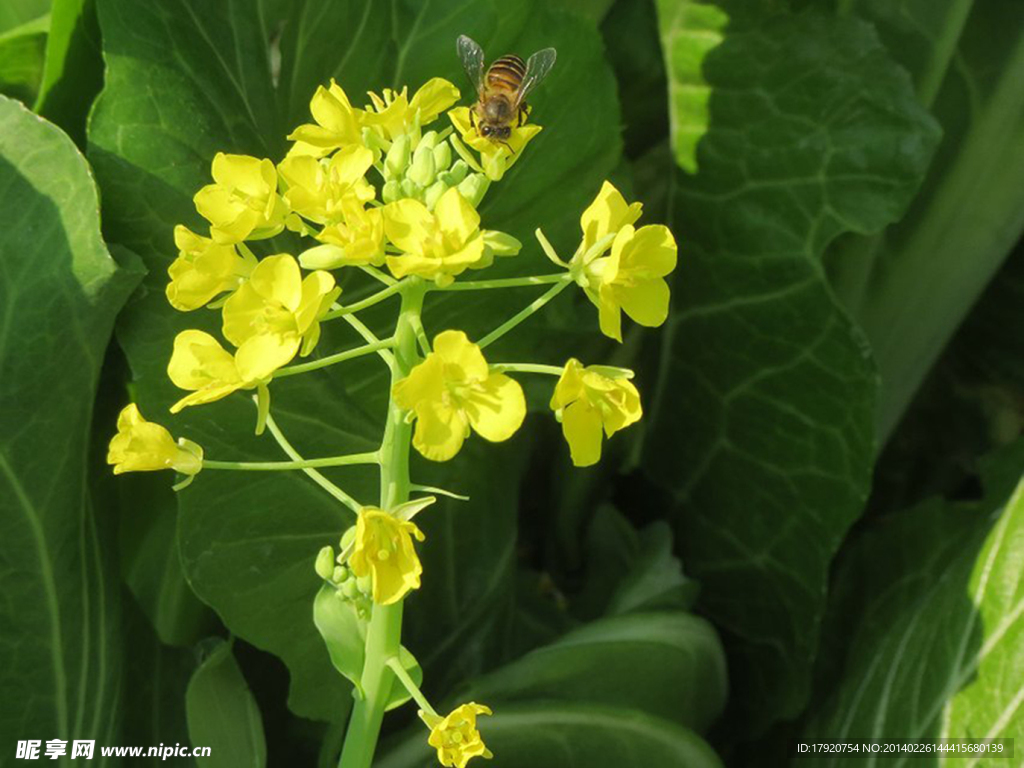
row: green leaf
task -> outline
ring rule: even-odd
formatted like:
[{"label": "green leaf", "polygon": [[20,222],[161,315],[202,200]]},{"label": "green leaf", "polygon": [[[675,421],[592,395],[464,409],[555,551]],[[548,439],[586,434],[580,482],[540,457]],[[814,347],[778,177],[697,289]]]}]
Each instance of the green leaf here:
[{"label": "green leaf", "polygon": [[[840,578],[840,588],[869,596],[864,609],[846,617],[851,626],[844,674],[824,706],[817,708],[801,740],[861,738],[1012,738],[1024,725],[1020,682],[1024,670],[1024,561],[1020,556],[1024,542],[1024,442],[1019,441],[989,462],[984,473],[986,497],[978,503],[955,503],[932,500],[912,510],[883,519],[857,540]],[[841,765],[840,760],[824,756],[810,765]]]},{"label": "green leaf", "polygon": [[85,131],[86,117],[103,84],[103,63],[100,51],[100,33],[96,10],[95,0],[53,0],[49,33],[46,43],[45,66],[34,110],[62,127],[80,147],[85,147]]},{"label": "green leaf", "polygon": [[[688,768],[720,768],[721,763],[712,749],[696,734],[673,723],[623,708],[609,708],[576,704],[537,703],[502,706],[492,717],[482,717],[478,722],[485,743],[495,755],[493,765],[497,768],[563,768],[567,766],[614,766],[618,768],[648,768],[652,766],[684,766]],[[425,729],[419,727],[398,746],[375,761],[376,768],[426,768],[437,765],[437,754],[428,746]]]},{"label": "green leaf", "polygon": [[5,32],[14,28],[43,16],[50,10],[50,0],[6,0],[0,7],[0,32]]},{"label": "green leaf", "polygon": [[314,622],[327,647],[332,663],[337,670],[354,685],[359,696],[363,695],[359,684],[365,661],[366,622],[359,619],[352,604],[343,600],[339,591],[330,585],[324,584],[320,588],[314,601],[313,612]]},{"label": "green leaf", "polygon": [[[177,501],[168,483],[168,476],[162,473],[118,477],[115,482],[120,495],[121,516],[119,538],[122,577],[162,642],[169,645],[189,646],[215,631],[217,622],[211,611],[197,599],[185,580],[176,543]],[[140,500],[145,500],[145,514],[139,514]]]},{"label": "green leaf", "polygon": [[700,171],[696,176],[677,175],[672,224],[681,248],[671,316],[661,336],[659,383],[649,400],[644,465],[675,497],[673,516],[688,572],[702,583],[700,606],[726,633],[738,715],[756,727],[799,713],[807,699],[830,563],[844,534],[864,506],[874,454],[873,433],[876,374],[861,335],[831,294],[819,260],[826,245],[843,231],[875,232],[902,213],[926,169],[937,132],[869,27],[862,22],[809,13],[780,15],[731,25],[723,42],[706,59],[703,72],[711,88],[709,129],[699,147]]},{"label": "green leaf", "polygon": [[27,102],[33,101],[42,77],[44,54],[50,20],[48,14],[4,32],[0,32],[0,93]]},{"label": "green leaf", "polygon": [[459,701],[470,700],[487,703],[541,700],[566,703],[582,703],[621,707],[668,719],[702,734],[719,716],[726,702],[727,686],[725,656],[715,630],[705,619],[675,611],[654,613],[637,613],[600,619],[583,626],[470,684],[468,691],[460,691]]},{"label": "green leaf", "polygon": [[[494,7],[483,2],[415,7],[313,0],[291,4],[281,37],[278,87],[273,86],[268,19],[284,7],[262,14],[253,0],[228,7],[191,0],[161,0],[140,6],[127,0],[100,0],[98,7],[108,68],[106,84],[90,120],[89,149],[103,188],[108,236],[141,254],[151,274],[118,326],[133,371],[133,390],[144,414],[172,425],[173,432],[201,443],[211,459],[282,458],[270,436],[253,438],[254,408],[243,395],[167,420],[165,410],[179,395],[166,379],[165,369],[174,334],[187,326],[217,330],[213,313],[176,314],[163,300],[167,266],[173,259],[172,228],[180,222],[202,231],[190,198],[209,178],[209,164],[216,151],[245,152],[281,159],[288,129],[308,120],[308,102],[317,86],[335,76],[358,102],[361,90],[408,83],[414,88],[434,75],[449,76],[468,92],[453,43],[460,32],[472,34],[491,51],[528,51],[552,44],[560,50],[559,65],[530,102],[546,130],[486,202],[484,225],[518,234],[525,242],[536,225],[565,239],[578,238],[578,215],[620,153],[614,83],[602,59],[600,39],[592,24],[548,9],[541,3]],[[336,674],[310,616],[319,581],[312,567],[319,548],[336,542],[352,515],[299,473],[205,473],[179,495],[178,537],[187,580],[236,635],[283,658],[292,674],[290,705],[298,715],[333,720],[351,701],[347,684]],[[494,447],[472,439],[455,462],[414,464],[413,481],[469,494],[472,502],[441,501],[416,520],[426,533],[424,586],[410,601],[406,624],[408,644],[440,688],[479,670],[497,651],[490,636],[510,600],[515,553],[515,515],[524,444]],[[274,387],[273,412],[283,431],[305,456],[375,449],[383,422],[384,369],[375,357],[328,371],[294,377]],[[430,333],[459,326],[477,338],[534,297],[525,292],[507,292],[506,297],[444,295],[429,302],[426,321]],[[563,346],[583,336],[576,307],[564,301],[552,310],[565,335],[538,324],[514,350],[549,336]],[[364,469],[327,473],[363,502],[375,501],[376,477]],[[495,273],[530,273],[550,269],[539,248],[496,265]],[[354,334],[335,326],[326,330],[320,348],[354,345]],[[368,323],[382,329],[391,307],[368,312]],[[366,289],[341,272],[348,298]],[[230,29],[231,56],[218,46]]]},{"label": "green leaf", "polygon": [[1024,91],[1024,13],[1019,2],[970,3],[948,0],[920,3],[859,0],[848,5],[876,24],[892,55],[911,71],[920,102],[932,111],[945,133],[922,192],[904,219],[875,238],[851,238],[837,244],[828,261],[837,291],[868,334],[884,382],[878,415],[881,437],[887,439],[932,365],[1024,231]]},{"label": "green leaf", "polygon": [[703,66],[706,56],[723,41],[725,28],[729,21],[729,15],[716,5],[688,0],[658,0],[658,13],[669,84],[670,139],[677,164],[689,173],[697,172],[697,145],[708,129],[709,115],[708,104],[712,89],[705,80]]},{"label": "green leaf", "polygon": [[120,658],[123,653],[118,613],[119,589],[109,566],[111,551],[105,520],[94,514],[86,478],[93,407],[98,377],[115,315],[138,277],[118,267],[100,238],[97,193],[86,162],[65,135],[12,100],[0,96],[0,302],[5,314],[0,346],[0,542],[0,683],[4,696],[0,709],[0,732],[35,739],[94,739],[101,743],[117,743]]},{"label": "green leaf", "polygon": [[193,747],[210,747],[210,755],[197,757],[197,765],[206,768],[217,768],[223,766],[259,768],[266,765],[266,746],[263,724],[258,706],[232,653],[230,642],[218,641],[192,676],[186,692],[186,707],[190,740]]},{"label": "green leaf", "polygon": [[[124,632],[131,640],[131,651],[126,654],[124,696],[120,708],[123,718],[122,743],[136,745],[189,744],[186,709],[186,692],[189,681],[197,666],[197,660],[190,650],[169,647],[160,642],[145,616],[127,595],[124,604]],[[196,767],[196,761],[191,757],[173,757],[161,758],[161,765]]]}]

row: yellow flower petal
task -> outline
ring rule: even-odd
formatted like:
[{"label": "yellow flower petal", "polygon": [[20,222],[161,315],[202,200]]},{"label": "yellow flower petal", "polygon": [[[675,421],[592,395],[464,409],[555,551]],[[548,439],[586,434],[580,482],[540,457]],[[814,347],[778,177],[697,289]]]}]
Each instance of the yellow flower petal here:
[{"label": "yellow flower petal", "polygon": [[253,383],[267,379],[279,368],[289,363],[299,351],[301,339],[298,335],[265,334],[252,336],[243,343],[234,356],[239,375],[244,381]]},{"label": "yellow flower petal", "polygon": [[171,280],[166,289],[167,300],[177,309],[187,311],[202,307],[222,292],[233,290],[252,269],[252,264],[238,255],[233,245],[216,243],[212,239],[203,237],[192,232],[186,227],[179,225],[174,230],[175,242],[179,250],[179,255],[167,270]]},{"label": "yellow flower petal", "polygon": [[241,383],[232,355],[226,351],[214,337],[207,333],[197,330],[185,330],[175,337],[172,356],[167,369],[168,376],[177,387],[188,390],[198,390],[215,383],[229,385]]},{"label": "yellow flower petal", "polygon": [[601,239],[609,234],[616,232],[624,226],[631,225],[638,219],[642,211],[642,203],[636,202],[628,205],[620,192],[610,182],[605,181],[596,198],[580,217],[584,238],[580,251],[585,251]]},{"label": "yellow flower petal", "polygon": [[434,354],[445,363],[444,376],[455,381],[464,382],[468,381],[483,382],[489,377],[488,365],[478,345],[471,343],[464,331],[448,330],[436,335],[433,344]]},{"label": "yellow flower petal", "polygon": [[447,244],[454,249],[461,249],[473,236],[478,230],[480,222],[479,214],[465,199],[456,187],[452,187],[440,197],[435,207],[434,214],[437,220],[438,226],[445,238]]},{"label": "yellow flower petal", "polygon": [[641,325],[648,327],[658,327],[667,320],[670,298],[670,290],[667,282],[659,277],[626,286],[613,285],[611,289],[618,303],[630,318]]},{"label": "yellow flower petal", "polygon": [[457,454],[469,433],[470,428],[465,413],[461,410],[447,405],[440,401],[426,401],[418,404],[415,411],[417,419],[412,442],[417,451],[426,458],[433,461],[448,461]]},{"label": "yellow flower petal", "polygon": [[414,95],[411,100],[409,106],[412,112],[420,111],[420,126],[430,123],[442,112],[446,110],[458,101],[460,97],[460,91],[454,84],[440,77],[435,77],[426,82]]},{"label": "yellow flower petal", "polygon": [[562,414],[562,424],[563,434],[570,447],[571,457],[574,465],[579,467],[590,466],[597,463],[601,457],[602,437],[602,420],[600,412],[585,402],[577,401],[566,407]]},{"label": "yellow flower petal", "polygon": [[503,374],[492,374],[483,383],[482,387],[469,393],[465,398],[466,412],[473,430],[491,442],[499,442],[509,439],[520,427],[526,415],[526,403],[522,388],[516,381]]},{"label": "yellow flower petal", "polygon": [[407,253],[422,254],[430,240],[437,238],[438,231],[437,223],[434,217],[422,203],[412,199],[403,199],[387,205],[382,209],[384,220],[384,230],[387,237],[396,247]]}]

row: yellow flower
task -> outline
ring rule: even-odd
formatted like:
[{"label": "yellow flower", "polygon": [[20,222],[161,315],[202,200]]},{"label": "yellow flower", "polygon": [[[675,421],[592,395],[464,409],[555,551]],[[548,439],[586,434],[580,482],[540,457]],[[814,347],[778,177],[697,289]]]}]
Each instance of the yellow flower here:
[{"label": "yellow flower", "polygon": [[178,224],[174,231],[175,244],[179,250],[179,255],[167,270],[171,280],[166,289],[167,298],[171,305],[182,311],[194,310],[205,305],[220,293],[234,290],[252,270],[256,261],[239,256],[234,245],[217,243],[210,239],[191,232],[187,227]]},{"label": "yellow flower", "polygon": [[441,764],[447,767],[464,768],[473,757],[493,758],[493,754],[486,748],[476,724],[477,715],[491,715],[492,711],[486,706],[471,702],[461,705],[444,718],[420,711],[421,717],[432,730],[427,743],[437,750],[438,758]]},{"label": "yellow flower", "polygon": [[358,577],[372,576],[372,594],[374,602],[380,605],[390,605],[402,599],[410,590],[419,588],[422,566],[415,550],[412,539],[424,541],[424,535],[414,523],[401,520],[377,508],[367,507],[360,510],[356,527],[354,546],[349,562],[352,572]]},{"label": "yellow flower", "polygon": [[581,215],[581,225],[583,232],[583,239],[576,256],[581,257],[600,240],[611,234],[616,234],[623,226],[635,224],[642,212],[642,204],[638,202],[628,204],[618,190],[610,182],[605,181],[596,198]]},{"label": "yellow flower", "polygon": [[522,423],[526,412],[525,397],[519,384],[504,374],[490,372],[486,361],[479,347],[469,341],[465,333],[458,331],[444,331],[435,338],[433,352],[394,387],[395,402],[401,407],[414,412],[417,421],[412,445],[426,458],[436,461],[447,461],[458,453],[471,428],[490,442],[501,442],[512,436]]},{"label": "yellow flower", "polygon": [[158,424],[147,422],[142,416],[134,402],[123,409],[118,418],[118,433],[110,440],[107,463],[114,466],[114,475],[132,471],[150,471],[170,469],[192,477],[202,469],[203,453],[202,448],[194,442],[183,439],[176,442],[168,431]]},{"label": "yellow flower", "polygon": [[318,157],[328,154],[332,151],[353,144],[362,144],[362,129],[359,119],[359,110],[354,109],[344,91],[332,77],[329,88],[319,87],[312,98],[309,108],[316,124],[305,124],[300,126],[288,136],[289,140],[297,142],[296,151],[288,154],[311,154]]},{"label": "yellow flower", "polygon": [[335,223],[344,216],[343,201],[353,197],[361,203],[372,200],[375,194],[374,189],[363,177],[374,161],[372,151],[362,146],[351,145],[336,153],[328,160],[320,160],[308,155],[294,155],[279,163],[278,171],[288,187],[283,196],[289,208],[307,220],[320,224]]},{"label": "yellow flower", "polygon": [[402,251],[402,255],[387,257],[388,268],[398,278],[411,274],[434,280],[440,286],[448,285],[467,268],[479,268],[487,265],[494,254],[488,248],[488,242],[497,242],[496,233],[482,232],[479,228],[480,216],[455,187],[442,194],[431,213],[422,203],[412,199],[399,200],[383,207],[385,233],[389,241]]},{"label": "yellow flower", "polygon": [[385,88],[380,96],[374,93],[367,93],[372,103],[360,116],[362,124],[374,129],[389,141],[393,141],[399,136],[434,121],[438,115],[456,103],[460,96],[459,89],[452,83],[442,78],[435,77],[423,85],[409,101],[407,86],[400,91]]},{"label": "yellow flower", "polygon": [[[599,462],[602,446],[602,430],[608,437],[641,419],[642,411],[638,390],[628,379],[628,372],[596,366],[584,368],[577,359],[569,359],[554,391],[550,406],[555,412],[556,417],[562,424],[563,433],[569,445],[574,466],[589,466]],[[603,371],[614,371],[620,375],[606,375]]]},{"label": "yellow flower", "polygon": [[194,202],[199,213],[210,222],[212,239],[219,243],[234,243],[249,239],[260,239],[274,236],[283,229],[286,212],[285,204],[277,192],[277,174],[272,161],[248,156],[217,153],[212,164],[212,173],[215,183],[204,187],[194,196]]},{"label": "yellow flower", "polygon": [[342,201],[343,221],[325,227],[317,237],[324,245],[314,247],[300,255],[300,264],[307,269],[333,269],[344,265],[363,266],[368,265],[381,266],[385,261],[384,244],[384,218],[380,208],[366,208],[355,198],[350,196]]},{"label": "yellow flower", "polygon": [[[627,205],[623,197],[609,182],[605,182],[598,196],[581,217],[583,239],[570,264],[571,273],[598,309],[601,332],[621,342],[621,312],[625,311],[637,323],[649,327],[660,326],[667,319],[670,289],[664,278],[674,270],[677,260],[677,247],[671,231],[663,225],[649,225],[637,229],[632,226],[641,213],[640,203]],[[611,253],[603,256],[610,245]]]},{"label": "yellow flower", "polygon": [[[508,169],[520,158],[527,143],[543,129],[540,125],[530,124],[512,127],[509,138],[503,142],[496,142],[479,134],[475,118],[471,122],[470,107],[458,107],[448,112],[449,118],[465,143],[480,153],[479,169],[490,179],[496,181],[500,180]],[[462,155],[469,165],[477,165],[473,158]],[[459,144],[453,144],[459,150]]]},{"label": "yellow flower", "polygon": [[270,356],[263,354],[258,345],[250,345],[243,354],[241,349],[235,357],[226,351],[213,336],[198,330],[186,330],[176,335],[172,356],[168,366],[169,379],[178,387],[193,392],[171,406],[171,412],[176,413],[186,407],[218,400],[240,389],[253,389],[262,381],[268,380],[277,366],[268,366],[266,361]]},{"label": "yellow flower", "polygon": [[223,335],[238,348],[238,356],[261,370],[273,371],[291,361],[297,353],[308,354],[318,341],[320,333],[320,319],[340,292],[332,275],[323,271],[316,271],[302,278],[298,262],[290,254],[280,254],[261,259],[249,278],[226,302],[223,309]]}]

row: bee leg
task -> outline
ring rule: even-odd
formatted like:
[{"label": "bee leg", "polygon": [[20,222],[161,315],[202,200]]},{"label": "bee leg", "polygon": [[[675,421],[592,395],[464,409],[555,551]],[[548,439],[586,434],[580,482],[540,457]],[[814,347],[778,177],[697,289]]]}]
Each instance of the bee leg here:
[{"label": "bee leg", "polygon": [[469,111],[469,116],[470,124],[472,129],[476,130],[477,127],[475,121],[475,110],[471,108]]},{"label": "bee leg", "polygon": [[502,141],[504,142],[500,142],[507,148],[508,148],[511,154],[514,155],[516,154],[515,151],[508,142]]},{"label": "bee leg", "polygon": [[519,105],[517,119],[518,117],[517,127],[520,127],[525,124],[529,114],[529,111],[525,103]]}]

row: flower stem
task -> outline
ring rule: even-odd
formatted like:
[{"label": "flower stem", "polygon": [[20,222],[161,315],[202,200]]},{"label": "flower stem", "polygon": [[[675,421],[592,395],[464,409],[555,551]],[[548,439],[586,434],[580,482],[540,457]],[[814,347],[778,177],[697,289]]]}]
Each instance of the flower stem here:
[{"label": "flower stem", "polygon": [[490,370],[497,373],[510,372],[533,373],[557,376],[561,376],[565,369],[559,366],[527,363],[501,363],[488,366]]},{"label": "flower stem", "polygon": [[462,282],[454,282],[443,288],[432,287],[431,290],[442,291],[463,291],[532,286],[568,281],[571,277],[565,272],[554,274],[516,278],[511,278]]},{"label": "flower stem", "polygon": [[[378,739],[384,713],[395,678],[387,660],[398,655],[400,649],[403,603],[399,602],[388,606],[374,604],[367,632],[364,665],[360,681],[364,696],[355,702],[339,763],[339,768],[370,768]],[[409,458],[412,428],[392,397],[389,401],[386,425],[380,450],[381,469],[380,509],[389,510],[408,500],[410,491]],[[411,278],[402,281],[402,304],[394,335],[395,347],[390,367],[392,386],[405,377],[418,361],[416,327],[421,313],[426,287],[421,279]]]},{"label": "flower stem", "polygon": [[[356,513],[362,508],[361,504],[314,468],[306,468],[301,470],[323,489],[351,510]],[[272,416],[267,414],[266,425],[275,440],[286,454],[296,461],[302,461],[303,457],[299,454],[284,436]]]},{"label": "flower stem", "polygon": [[398,657],[392,657],[388,659],[387,664],[408,692],[424,712],[437,717],[437,713],[426,699],[422,692],[409,675],[402,665]]},{"label": "flower stem", "polygon": [[349,314],[357,312],[372,306],[384,300],[397,293],[401,290],[400,284],[396,282],[360,301],[348,305],[344,305],[337,309],[329,312],[324,315],[323,320],[329,320]]},{"label": "flower stem", "polygon": [[203,469],[211,469],[253,471],[280,471],[342,466],[361,464],[376,464],[380,460],[376,451],[367,453],[353,454],[305,460],[253,462],[244,462],[203,460]]},{"label": "flower stem", "polygon": [[386,339],[338,353],[316,360],[305,363],[288,366],[280,369],[274,373],[274,378],[298,374],[316,370],[392,347],[394,343],[393,339]]},{"label": "flower stem", "polygon": [[497,327],[478,342],[478,346],[482,349],[500,338],[539,310],[572,283],[566,275],[563,279],[554,285],[546,292],[504,323]]}]

